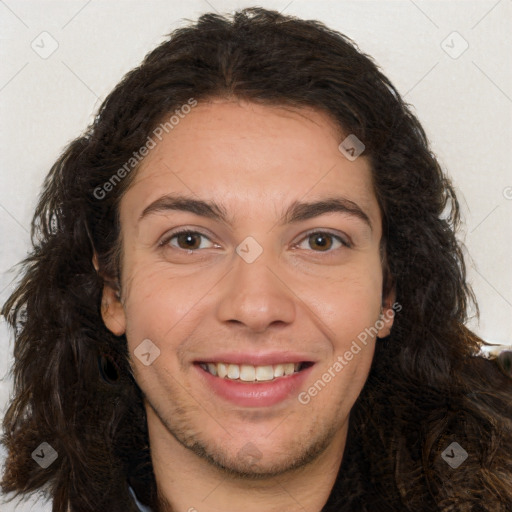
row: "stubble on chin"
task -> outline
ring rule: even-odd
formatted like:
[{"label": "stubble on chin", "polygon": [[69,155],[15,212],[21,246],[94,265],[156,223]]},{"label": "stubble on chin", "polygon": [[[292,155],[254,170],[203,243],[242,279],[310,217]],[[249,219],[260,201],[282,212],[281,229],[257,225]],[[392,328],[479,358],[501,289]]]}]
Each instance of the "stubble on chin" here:
[{"label": "stubble on chin", "polygon": [[[311,434],[298,443],[296,439],[289,444],[288,455],[277,462],[269,461],[265,454],[261,453],[256,445],[248,441],[235,455],[230,456],[224,447],[204,439],[204,433],[192,427],[194,413],[187,412],[184,408],[176,407],[169,414],[163,415],[148,402],[146,406],[150,407],[166,430],[177,442],[190,451],[211,467],[216,469],[225,478],[247,481],[262,481],[299,471],[315,461],[328,447],[332,442],[343,425],[335,421],[328,425],[318,423],[313,425],[309,431]],[[161,512],[168,512],[165,508]],[[293,421],[288,418],[284,421]]]}]

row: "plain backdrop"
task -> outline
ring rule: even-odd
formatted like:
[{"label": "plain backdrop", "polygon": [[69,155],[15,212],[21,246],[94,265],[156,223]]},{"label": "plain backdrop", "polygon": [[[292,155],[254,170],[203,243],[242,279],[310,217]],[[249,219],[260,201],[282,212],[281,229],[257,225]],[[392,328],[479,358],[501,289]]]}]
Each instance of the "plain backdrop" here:
[{"label": "plain backdrop", "polygon": [[[11,268],[29,252],[29,226],[43,178],[66,144],[85,130],[104,97],[122,77],[174,29],[208,11],[226,13],[239,8],[257,5],[305,18],[318,19],[351,37],[364,52],[372,56],[416,112],[431,141],[432,148],[457,188],[465,225],[459,236],[469,252],[469,281],[473,285],[481,310],[480,324],[474,318],[469,325],[487,341],[512,345],[512,268],[511,264],[512,188],[512,70],[509,59],[512,54],[512,0],[451,1],[391,0],[369,1],[324,1],[282,0],[253,2],[216,0],[176,1],[122,1],[92,0],[40,1],[0,0],[0,90],[2,151],[0,157],[0,304],[12,290],[15,271]],[[8,371],[12,363],[12,340],[2,317],[0,333],[0,410],[3,415],[11,383]],[[15,508],[18,512],[50,510],[50,505],[34,499]],[[14,503],[0,505],[2,512],[15,511]]]}]

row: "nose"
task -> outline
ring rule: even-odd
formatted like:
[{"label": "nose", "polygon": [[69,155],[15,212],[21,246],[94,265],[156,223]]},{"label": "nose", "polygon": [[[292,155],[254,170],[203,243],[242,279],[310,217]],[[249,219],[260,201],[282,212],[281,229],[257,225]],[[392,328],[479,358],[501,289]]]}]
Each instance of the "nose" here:
[{"label": "nose", "polygon": [[272,326],[282,326],[292,324],[296,315],[296,304],[292,290],[288,287],[285,281],[279,274],[279,270],[276,265],[270,265],[269,259],[262,256],[252,263],[248,263],[235,254],[234,259],[234,266],[223,281],[220,298],[216,311],[218,320],[224,323],[239,324],[256,333],[263,332]]}]

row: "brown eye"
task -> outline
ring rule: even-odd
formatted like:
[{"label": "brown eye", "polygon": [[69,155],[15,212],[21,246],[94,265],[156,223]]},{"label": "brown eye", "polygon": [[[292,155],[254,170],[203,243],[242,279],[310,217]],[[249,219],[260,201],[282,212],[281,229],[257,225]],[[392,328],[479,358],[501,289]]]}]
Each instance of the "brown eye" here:
[{"label": "brown eye", "polygon": [[333,235],[326,233],[314,233],[308,237],[309,244],[312,249],[322,251],[327,251],[332,247],[333,243]]},{"label": "brown eye", "polygon": [[200,238],[197,234],[191,233],[187,233],[185,234],[181,234],[176,237],[177,241],[179,247],[183,249],[195,249],[199,248],[200,244]]},{"label": "brown eye", "polygon": [[308,234],[295,246],[301,249],[312,250],[315,252],[327,252],[325,253],[333,252],[333,250],[345,247],[350,249],[351,245],[345,239],[337,235],[328,232],[316,231]]},{"label": "brown eye", "polygon": [[162,245],[168,244],[179,249],[190,251],[212,247],[213,245],[207,236],[195,231],[183,231],[174,234],[162,242]]}]

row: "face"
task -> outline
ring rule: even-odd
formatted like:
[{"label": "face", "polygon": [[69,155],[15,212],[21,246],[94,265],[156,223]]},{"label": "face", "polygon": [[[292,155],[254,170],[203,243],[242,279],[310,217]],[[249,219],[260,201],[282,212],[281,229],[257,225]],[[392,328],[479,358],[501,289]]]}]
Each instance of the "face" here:
[{"label": "face", "polygon": [[293,110],[231,101],[217,100],[196,105],[148,154],[120,203],[122,247],[121,301],[109,287],[105,287],[103,315],[107,327],[118,335],[126,332],[134,375],[145,396],[149,429],[168,434],[169,441],[212,464],[240,475],[276,475],[311,462],[323,453],[344,443],[349,413],[367,378],[374,350],[375,336],[387,336],[392,323],[387,297],[382,297],[381,216],[372,185],[370,166],[363,155],[351,162],[337,148],[344,138],[327,114],[307,109]]}]

